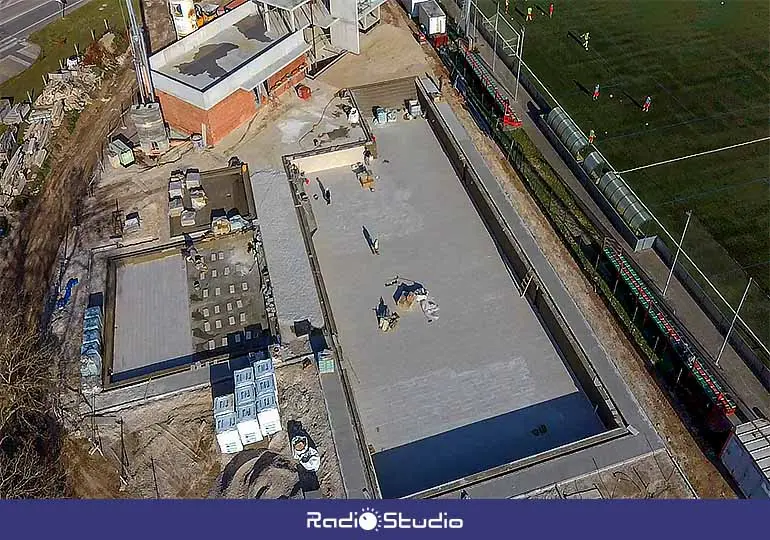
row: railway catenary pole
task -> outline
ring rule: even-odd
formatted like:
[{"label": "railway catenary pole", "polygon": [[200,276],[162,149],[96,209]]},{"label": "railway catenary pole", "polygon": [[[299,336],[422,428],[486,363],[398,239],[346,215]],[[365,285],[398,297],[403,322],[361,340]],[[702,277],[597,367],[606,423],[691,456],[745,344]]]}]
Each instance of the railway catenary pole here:
[{"label": "railway catenary pole", "polygon": [[724,341],[716,358],[715,363],[716,366],[719,367],[719,363],[722,355],[727,345],[732,331],[739,316],[739,312],[743,305],[749,291],[753,278],[749,276],[749,280],[740,302],[736,310],[733,318],[727,333],[726,333]]},{"label": "railway catenary pole", "polygon": [[689,225],[692,214],[692,210],[688,210],[686,214],[687,218],[680,241],[677,246],[677,250],[666,281],[662,294],[665,297],[677,262],[680,254],[687,229]]}]

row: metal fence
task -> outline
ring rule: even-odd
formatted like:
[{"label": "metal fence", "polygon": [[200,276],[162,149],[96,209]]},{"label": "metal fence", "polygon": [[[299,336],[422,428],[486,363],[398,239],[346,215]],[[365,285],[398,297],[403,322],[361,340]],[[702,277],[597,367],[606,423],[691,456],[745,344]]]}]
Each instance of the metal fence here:
[{"label": "metal fence", "polygon": [[[729,341],[744,358],[752,369],[764,381],[770,378],[770,324],[770,295],[755,281],[749,286],[747,297],[736,317],[736,311],[749,279],[748,274],[711,236],[705,227],[696,222],[682,246],[680,246],[681,230],[673,231],[666,227],[654,212],[642,202],[642,207],[652,215],[654,231],[658,236],[653,248],[668,266],[672,265],[675,251],[681,248],[674,274],[724,335],[734,321],[735,325]],[[483,7],[473,0],[441,0],[449,13],[454,15],[461,33],[467,30],[469,39],[483,38],[495,51],[495,61],[499,59],[514,76],[518,73],[517,82],[523,86],[544,114],[556,106],[564,109],[556,98],[525,62],[525,30],[514,26],[497,5],[490,3]],[[603,154],[611,170],[617,172]]]}]

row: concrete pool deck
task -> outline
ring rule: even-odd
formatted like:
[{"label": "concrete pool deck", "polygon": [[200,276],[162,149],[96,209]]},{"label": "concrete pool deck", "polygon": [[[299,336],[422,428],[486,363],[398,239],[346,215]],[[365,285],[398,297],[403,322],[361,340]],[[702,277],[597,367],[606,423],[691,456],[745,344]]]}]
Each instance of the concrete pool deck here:
[{"label": "concrete pool deck", "polygon": [[[320,195],[320,186],[308,185],[318,229],[313,239],[339,333],[340,342],[351,367],[353,391],[384,498],[402,496],[599,433],[604,430],[587,397],[583,395],[527,301],[520,297],[498,251],[426,121],[416,120],[375,127],[379,156],[374,169],[378,177],[374,193],[361,188],[350,168],[331,169],[315,175],[332,195],[328,206]],[[395,287],[384,287],[396,275],[423,283],[440,306],[440,318],[429,324],[417,305],[406,311],[394,305]],[[392,333],[380,333],[373,310],[381,298],[402,317],[398,328]],[[363,234],[363,227],[379,241],[380,255],[372,255]]]}]

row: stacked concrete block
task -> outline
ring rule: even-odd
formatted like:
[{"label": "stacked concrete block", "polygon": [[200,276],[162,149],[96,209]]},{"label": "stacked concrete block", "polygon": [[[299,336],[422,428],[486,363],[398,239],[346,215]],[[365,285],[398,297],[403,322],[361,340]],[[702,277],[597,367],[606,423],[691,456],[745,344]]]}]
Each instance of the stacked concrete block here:
[{"label": "stacked concrete block", "polygon": [[218,444],[222,453],[227,454],[237,453],[243,450],[243,446],[237,428],[237,421],[235,413],[231,412],[215,417],[215,430]]},{"label": "stacked concrete block", "polygon": [[83,329],[83,338],[81,346],[80,357],[81,387],[85,393],[95,393],[102,390],[102,346],[103,314],[100,306],[93,306],[86,309],[84,316]]}]

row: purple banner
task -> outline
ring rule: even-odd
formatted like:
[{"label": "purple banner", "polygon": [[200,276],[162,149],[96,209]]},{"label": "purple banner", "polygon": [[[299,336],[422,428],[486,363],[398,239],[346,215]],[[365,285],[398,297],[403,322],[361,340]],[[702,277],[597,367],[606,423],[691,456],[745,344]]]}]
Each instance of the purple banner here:
[{"label": "purple banner", "polygon": [[1,505],[3,538],[80,538],[189,540],[203,538],[208,540],[262,538],[269,534],[271,539],[422,538],[469,538],[475,540],[491,538],[539,538],[643,539],[710,537],[765,537],[770,506],[767,502],[729,501],[496,501],[489,500],[377,501],[243,501],[162,501],[75,501],[5,502]]}]

